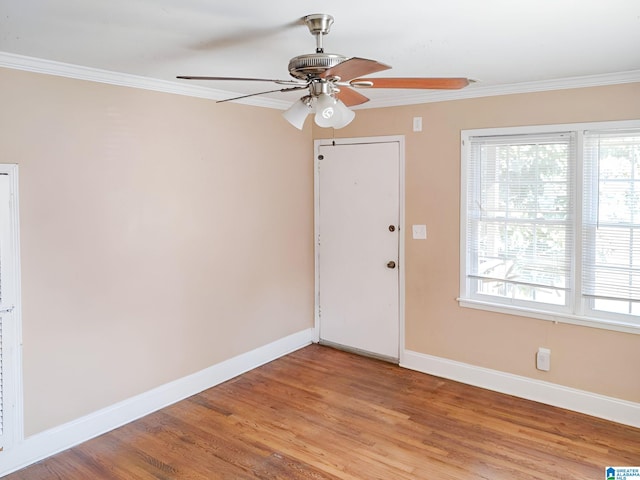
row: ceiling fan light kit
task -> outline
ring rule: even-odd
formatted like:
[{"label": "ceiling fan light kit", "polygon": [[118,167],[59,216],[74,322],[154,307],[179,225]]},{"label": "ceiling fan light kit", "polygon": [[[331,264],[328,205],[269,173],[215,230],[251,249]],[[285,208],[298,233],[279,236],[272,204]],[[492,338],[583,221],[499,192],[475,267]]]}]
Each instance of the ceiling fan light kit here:
[{"label": "ceiling fan light kit", "polygon": [[321,127],[338,129],[347,126],[355,117],[355,113],[351,110],[341,101],[330,95],[323,93],[316,97],[308,95],[293,103],[289,109],[283,112],[283,116],[290,124],[299,129],[302,130],[307,117],[310,113],[315,113],[314,118],[316,124]]},{"label": "ceiling fan light kit", "polygon": [[326,14],[312,14],[302,18],[311,33],[316,39],[316,53],[297,56],[291,59],[288,66],[289,73],[296,80],[281,80],[235,77],[218,77],[178,76],[179,79],[195,80],[266,81],[289,87],[250,94],[219,101],[224,102],[274,92],[283,92],[307,89],[309,93],[298,100],[287,110],[283,113],[284,118],[296,128],[302,129],[307,116],[311,113],[315,113],[315,122],[319,127],[339,129],[347,125],[354,119],[355,113],[347,107],[368,102],[368,98],[355,90],[371,88],[430,89],[458,89],[467,86],[471,81],[466,78],[358,78],[363,76],[392,68],[378,61],[355,57],[349,58],[341,55],[325,53],[323,46],[323,36],[328,34],[334,21],[333,16]]}]

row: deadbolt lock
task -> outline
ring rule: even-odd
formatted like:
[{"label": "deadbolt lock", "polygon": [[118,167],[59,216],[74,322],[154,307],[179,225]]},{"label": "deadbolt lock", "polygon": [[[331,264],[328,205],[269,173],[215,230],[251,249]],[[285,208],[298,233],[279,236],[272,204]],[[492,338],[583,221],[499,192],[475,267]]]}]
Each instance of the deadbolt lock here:
[{"label": "deadbolt lock", "polygon": [[388,228],[390,232],[394,232],[396,228],[394,225],[389,225],[389,227]]},{"label": "deadbolt lock", "polygon": [[394,269],[396,267],[396,263],[394,261],[390,261],[387,263],[387,267],[391,269]]}]

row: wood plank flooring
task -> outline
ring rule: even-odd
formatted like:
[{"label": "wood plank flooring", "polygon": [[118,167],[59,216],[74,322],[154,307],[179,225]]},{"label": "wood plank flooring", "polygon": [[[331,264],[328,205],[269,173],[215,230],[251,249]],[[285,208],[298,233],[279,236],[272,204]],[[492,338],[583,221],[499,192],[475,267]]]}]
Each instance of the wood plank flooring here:
[{"label": "wood plank flooring", "polygon": [[552,479],[605,479],[605,466],[640,466],[640,430],[568,411],[399,368],[390,364],[314,344],[209,390],[10,475],[4,480],[101,479],[135,480],[202,479],[367,479],[401,480],[406,479],[485,479],[489,480]]}]

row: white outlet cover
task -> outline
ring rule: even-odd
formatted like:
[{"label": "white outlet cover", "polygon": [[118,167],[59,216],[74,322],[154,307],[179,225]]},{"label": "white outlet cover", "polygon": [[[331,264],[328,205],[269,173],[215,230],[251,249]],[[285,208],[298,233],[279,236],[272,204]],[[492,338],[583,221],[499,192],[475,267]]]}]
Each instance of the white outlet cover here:
[{"label": "white outlet cover", "polygon": [[550,371],[550,360],[551,353],[550,349],[539,347],[536,357],[536,369],[543,371]]},{"label": "white outlet cover", "polygon": [[426,225],[412,225],[412,233],[413,239],[421,239],[423,240],[427,238],[427,232]]}]

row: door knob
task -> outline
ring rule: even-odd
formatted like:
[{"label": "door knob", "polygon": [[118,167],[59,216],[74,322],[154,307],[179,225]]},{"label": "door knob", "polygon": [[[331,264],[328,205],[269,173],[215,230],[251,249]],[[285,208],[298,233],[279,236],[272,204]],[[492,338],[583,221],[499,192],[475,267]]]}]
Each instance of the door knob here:
[{"label": "door knob", "polygon": [[391,269],[394,269],[396,267],[396,263],[393,261],[389,261],[386,266]]}]

